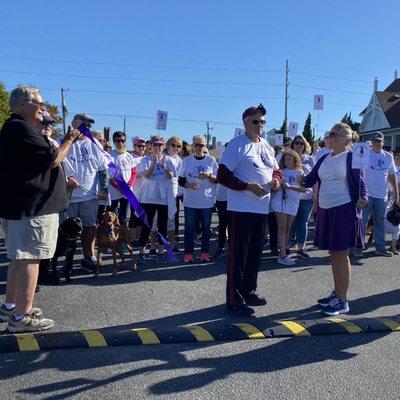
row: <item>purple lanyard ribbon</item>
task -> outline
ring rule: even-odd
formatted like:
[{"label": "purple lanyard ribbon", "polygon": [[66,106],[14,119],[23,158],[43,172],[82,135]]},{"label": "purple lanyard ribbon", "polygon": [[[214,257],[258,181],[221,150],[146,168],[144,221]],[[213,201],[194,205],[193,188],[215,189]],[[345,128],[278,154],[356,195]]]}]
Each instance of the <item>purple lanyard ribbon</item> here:
[{"label": "purple lanyard ribbon", "polygon": [[[150,229],[151,228],[148,222],[147,216],[145,212],[140,203],[124,179],[119,169],[113,162],[109,154],[100,147],[98,143],[94,139],[90,131],[85,124],[81,124],[77,129],[85,136],[95,144],[101,151],[107,160],[110,173],[113,177],[122,193],[126,198],[131,206],[135,211],[143,223]],[[169,259],[173,261],[178,261],[176,256],[173,251],[168,241],[158,232],[157,232],[160,238],[163,243],[168,255]]]}]

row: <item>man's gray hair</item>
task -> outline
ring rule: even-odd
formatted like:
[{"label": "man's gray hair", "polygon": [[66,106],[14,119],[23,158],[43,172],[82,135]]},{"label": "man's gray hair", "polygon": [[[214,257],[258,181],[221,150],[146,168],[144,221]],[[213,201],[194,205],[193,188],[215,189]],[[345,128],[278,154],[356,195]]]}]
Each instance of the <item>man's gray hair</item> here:
[{"label": "man's gray hair", "polygon": [[26,85],[19,85],[10,93],[9,102],[10,108],[14,111],[22,101],[27,100],[32,100],[36,94],[40,94],[40,90],[35,87]]}]

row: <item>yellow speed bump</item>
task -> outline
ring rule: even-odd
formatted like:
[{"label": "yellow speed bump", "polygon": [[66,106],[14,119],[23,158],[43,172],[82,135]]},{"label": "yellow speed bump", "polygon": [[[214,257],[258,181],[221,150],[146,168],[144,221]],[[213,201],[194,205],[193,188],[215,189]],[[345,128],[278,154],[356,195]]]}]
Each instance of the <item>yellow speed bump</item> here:
[{"label": "yellow speed bump", "polygon": [[213,337],[207,330],[202,327],[198,326],[184,326],[185,329],[187,329],[194,335],[198,342],[216,341]]},{"label": "yellow speed bump", "polygon": [[17,334],[13,335],[16,337],[18,343],[19,349],[21,352],[30,351],[39,351],[40,349],[38,342],[34,335],[30,333],[20,333],[22,334]]},{"label": "yellow speed bump", "polygon": [[131,330],[137,334],[140,338],[143,344],[160,344],[160,341],[156,335],[153,331],[147,328],[135,328]]},{"label": "yellow speed bump", "polygon": [[300,324],[296,322],[292,321],[278,321],[278,322],[286,327],[296,336],[311,336],[311,335],[306,328],[305,328]]},{"label": "yellow speed bump", "polygon": [[265,335],[257,328],[253,325],[248,323],[235,323],[231,326],[235,326],[242,330],[248,337],[250,339],[265,339]]},{"label": "yellow speed bump", "polygon": [[105,340],[103,335],[97,330],[90,330],[86,331],[82,331],[82,333],[85,337],[88,343],[89,347],[106,347],[108,346],[106,340]]},{"label": "yellow speed bump", "polygon": [[342,326],[346,329],[348,333],[362,333],[363,331],[361,328],[352,322],[348,320],[342,318],[336,317],[326,318],[331,322],[340,324]]}]

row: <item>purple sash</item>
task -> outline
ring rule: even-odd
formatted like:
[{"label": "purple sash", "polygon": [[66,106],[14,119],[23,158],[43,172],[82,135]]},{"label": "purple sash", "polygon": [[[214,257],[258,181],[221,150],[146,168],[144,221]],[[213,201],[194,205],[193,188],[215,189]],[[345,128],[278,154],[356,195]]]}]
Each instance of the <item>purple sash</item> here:
[{"label": "purple sash", "polygon": [[[125,181],[119,169],[112,161],[110,155],[99,146],[94,139],[90,131],[85,124],[81,124],[77,129],[85,136],[93,142],[100,149],[107,160],[110,173],[113,177],[122,193],[126,198],[131,206],[135,211],[138,215],[142,222],[150,229],[151,229],[148,222],[147,216],[145,212],[140,203],[133,193],[128,185]],[[168,241],[158,232],[157,232],[166,249],[169,259],[173,261],[177,261],[177,258],[172,249]]]}]

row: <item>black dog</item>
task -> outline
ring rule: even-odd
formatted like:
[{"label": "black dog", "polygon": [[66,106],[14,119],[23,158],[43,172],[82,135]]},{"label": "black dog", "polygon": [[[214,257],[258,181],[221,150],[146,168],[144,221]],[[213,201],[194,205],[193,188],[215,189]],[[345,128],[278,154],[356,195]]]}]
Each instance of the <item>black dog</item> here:
[{"label": "black dog", "polygon": [[[42,260],[41,259],[38,282],[41,283],[49,283],[60,284],[60,279],[57,270],[57,261],[60,256],[65,256],[64,275],[66,282],[71,282],[71,275],[73,260],[77,245],[77,240],[80,236],[83,228],[82,221],[79,217],[70,217],[61,224],[58,230],[58,235],[55,253],[52,259]],[[48,274],[48,268],[51,261],[52,271],[51,275]]]}]

